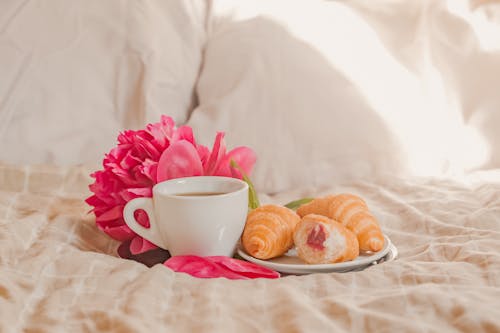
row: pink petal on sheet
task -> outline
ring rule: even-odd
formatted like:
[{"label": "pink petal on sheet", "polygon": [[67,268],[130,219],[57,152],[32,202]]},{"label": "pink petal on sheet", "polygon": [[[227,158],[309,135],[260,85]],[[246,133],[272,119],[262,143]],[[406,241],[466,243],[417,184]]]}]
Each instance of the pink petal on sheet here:
[{"label": "pink petal on sheet", "polygon": [[224,277],[230,279],[247,279],[246,277],[231,271],[205,258],[194,256],[175,256],[165,261],[164,265],[174,271],[179,272],[186,273],[192,276],[200,278],[213,278]]},{"label": "pink petal on sheet", "polygon": [[183,272],[196,277],[205,278],[211,278],[224,277],[230,279],[266,278],[279,278],[280,274],[279,273],[252,263],[228,257],[220,256],[203,257],[193,256],[177,256],[171,258],[164,263],[166,266],[177,272]]},{"label": "pink petal on sheet", "polygon": [[270,269],[249,262],[228,257],[224,256],[212,256],[204,258],[222,266],[232,271],[245,276],[249,278],[270,278],[272,279],[281,277],[279,273]]},{"label": "pink petal on sheet", "polygon": [[226,150],[224,139],[224,132],[217,132],[213,147],[210,155],[204,166],[204,175],[213,175],[218,168],[225,154]]},{"label": "pink petal on sheet", "polygon": [[157,246],[145,239],[139,236],[135,236],[132,240],[130,244],[130,252],[134,255],[136,255],[142,253],[158,248]]},{"label": "pink petal on sheet", "polygon": [[172,143],[163,153],[158,163],[157,176],[157,182],[159,182],[170,179],[193,176],[201,176],[203,173],[203,168],[197,150],[190,142],[183,140]]},{"label": "pink petal on sheet", "polygon": [[215,175],[220,176],[242,178],[241,172],[233,168],[230,165],[231,160],[234,160],[243,170],[247,176],[251,174],[257,158],[255,152],[251,148],[244,146],[240,146],[232,150],[225,156],[218,169],[214,174]]},{"label": "pink petal on sheet", "polygon": [[119,241],[125,241],[130,239],[134,237],[135,233],[126,225],[116,226],[118,227],[112,227],[102,226],[98,223],[98,228],[100,229],[112,238]]}]

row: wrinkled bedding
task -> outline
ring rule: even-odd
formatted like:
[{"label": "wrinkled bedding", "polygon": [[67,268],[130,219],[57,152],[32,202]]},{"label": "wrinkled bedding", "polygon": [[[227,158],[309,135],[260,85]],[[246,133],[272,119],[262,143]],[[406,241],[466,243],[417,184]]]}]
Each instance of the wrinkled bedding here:
[{"label": "wrinkled bedding", "polygon": [[271,196],[261,195],[261,201],[283,203],[302,196],[344,191],[350,191],[362,195],[379,218],[383,228],[399,249],[399,258],[358,272],[289,276],[276,280],[255,280],[197,279],[181,273],[175,273],[160,264],[150,268],[133,261],[118,258],[116,254],[117,243],[98,230],[82,199],[89,195],[87,188],[91,168],[32,166],[20,168],[0,164],[0,332],[153,332],[162,331],[185,332],[298,332],[367,331],[377,332],[398,331],[412,332],[431,331],[441,332],[454,330],[496,332],[500,331],[500,197],[500,170],[476,173],[459,181],[424,178],[402,179],[378,179],[322,189],[305,188],[281,193]]}]

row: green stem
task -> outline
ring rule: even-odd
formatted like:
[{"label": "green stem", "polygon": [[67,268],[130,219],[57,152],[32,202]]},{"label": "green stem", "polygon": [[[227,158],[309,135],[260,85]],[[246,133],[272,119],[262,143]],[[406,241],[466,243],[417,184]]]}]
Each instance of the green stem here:
[{"label": "green stem", "polygon": [[302,198],[288,203],[284,206],[290,209],[295,210],[302,205],[310,202],[315,199],[313,198]]},{"label": "green stem", "polygon": [[242,175],[243,181],[244,181],[248,184],[249,190],[248,194],[249,196],[249,209],[251,210],[255,209],[260,206],[260,203],[256,192],[253,184],[248,176],[239,165],[235,161],[231,159],[230,164],[230,166],[238,170]]}]

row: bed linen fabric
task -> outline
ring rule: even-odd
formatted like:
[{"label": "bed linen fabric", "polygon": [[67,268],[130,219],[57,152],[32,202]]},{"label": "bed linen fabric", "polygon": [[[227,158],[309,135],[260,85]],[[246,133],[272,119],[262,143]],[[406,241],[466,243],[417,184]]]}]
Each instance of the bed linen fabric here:
[{"label": "bed linen fabric", "polygon": [[[0,4],[0,332],[284,332],[395,332],[499,332],[500,328],[500,122],[499,115],[500,3],[496,1],[435,0],[261,1],[185,1],[6,0]],[[157,121],[162,113],[193,126],[201,144],[210,145],[217,130],[226,131],[229,145],[250,145],[259,155],[254,178],[262,203],[283,203],[306,196],[348,191],[364,197],[399,251],[399,258],[360,272],[288,276],[278,280],[229,281],[224,279],[203,280],[172,272],[161,264],[151,268],[115,255],[119,244],[98,230],[84,200],[89,194],[90,174],[115,141],[118,131]],[[424,171],[457,175],[468,168],[493,168],[454,179],[403,176],[405,172],[421,163]],[[89,162],[93,166],[62,166]]]},{"label": "bed linen fabric", "polygon": [[90,168],[35,165],[22,168],[1,164],[0,172],[0,332],[152,332],[161,331],[184,332],[316,332],[348,331],[353,332],[423,332],[498,332],[500,328],[500,217],[500,171],[476,173],[460,181],[425,178],[401,179],[377,179],[318,189],[309,188],[284,192],[274,196],[260,195],[263,202],[283,203],[306,195],[350,191],[363,196],[380,221],[383,229],[399,249],[399,259],[358,272],[289,276],[276,280],[259,280],[232,281],[224,279],[198,279],[172,271],[160,264],[150,268],[136,262],[118,258],[115,252],[118,244],[97,229],[82,199],[89,195],[87,188]]}]

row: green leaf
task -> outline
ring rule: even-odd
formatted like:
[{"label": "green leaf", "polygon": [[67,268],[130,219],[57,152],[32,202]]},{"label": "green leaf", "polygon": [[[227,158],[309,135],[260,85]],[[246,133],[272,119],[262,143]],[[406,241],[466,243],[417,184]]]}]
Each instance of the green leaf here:
[{"label": "green leaf", "polygon": [[313,198],[302,198],[288,203],[284,206],[290,209],[295,210],[302,205],[310,202],[315,199]]},{"label": "green leaf", "polygon": [[238,170],[242,175],[243,181],[244,181],[248,184],[249,188],[249,209],[251,210],[255,209],[260,206],[260,203],[256,192],[253,184],[248,176],[239,165],[235,161],[231,159],[230,164],[230,166]]}]

